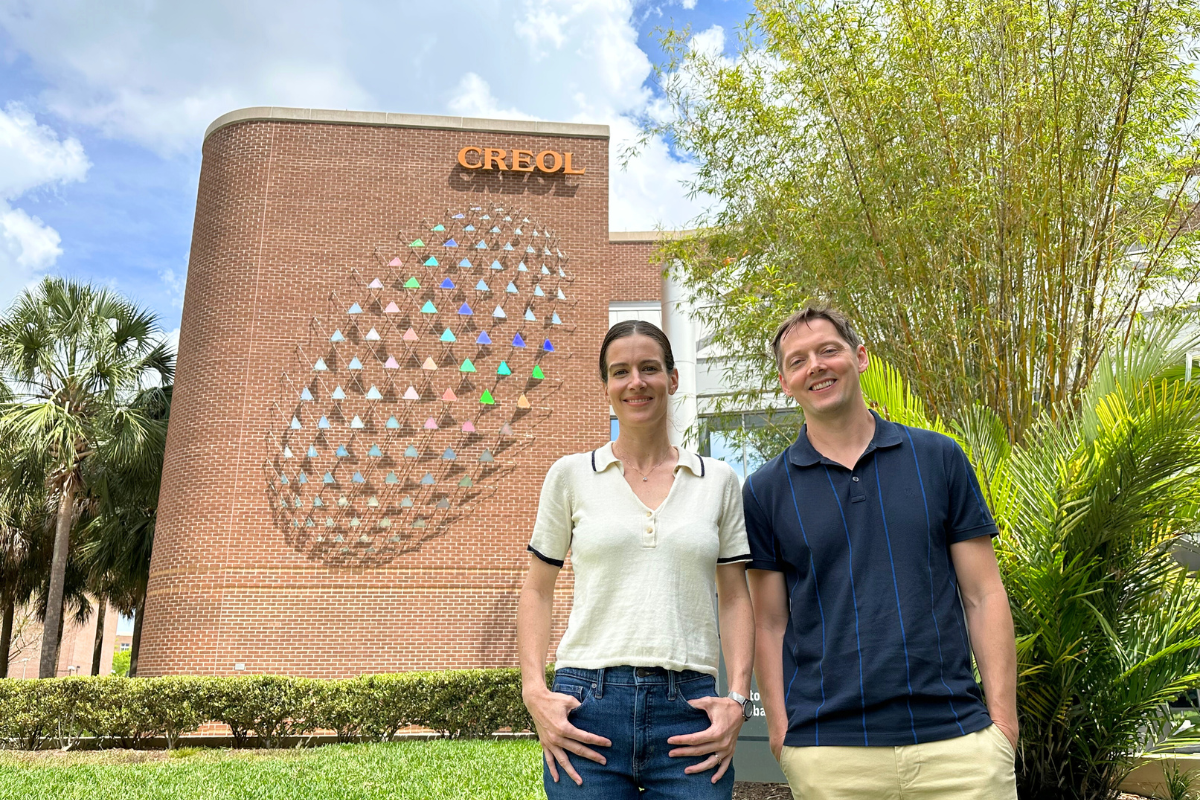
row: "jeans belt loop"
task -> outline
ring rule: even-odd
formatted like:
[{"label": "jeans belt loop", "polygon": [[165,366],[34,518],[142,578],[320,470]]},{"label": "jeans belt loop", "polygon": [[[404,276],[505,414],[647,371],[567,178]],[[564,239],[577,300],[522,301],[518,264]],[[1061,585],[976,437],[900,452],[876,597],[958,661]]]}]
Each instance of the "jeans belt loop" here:
[{"label": "jeans belt loop", "polygon": [[601,699],[603,695],[605,674],[605,668],[600,668],[596,673],[596,680],[594,696],[597,699]]},{"label": "jeans belt loop", "polygon": [[678,673],[673,670],[667,669],[668,683],[668,700],[674,701],[676,697],[677,687],[676,678]]}]

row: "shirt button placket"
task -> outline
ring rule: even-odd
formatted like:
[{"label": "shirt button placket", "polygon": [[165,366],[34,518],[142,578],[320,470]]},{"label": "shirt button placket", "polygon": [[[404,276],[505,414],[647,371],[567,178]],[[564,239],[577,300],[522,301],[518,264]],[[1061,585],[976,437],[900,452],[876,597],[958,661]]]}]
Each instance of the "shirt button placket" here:
[{"label": "shirt button placket", "polygon": [[646,522],[643,533],[643,547],[655,547],[656,543],[655,528],[653,519],[654,515],[654,511],[646,511]]}]

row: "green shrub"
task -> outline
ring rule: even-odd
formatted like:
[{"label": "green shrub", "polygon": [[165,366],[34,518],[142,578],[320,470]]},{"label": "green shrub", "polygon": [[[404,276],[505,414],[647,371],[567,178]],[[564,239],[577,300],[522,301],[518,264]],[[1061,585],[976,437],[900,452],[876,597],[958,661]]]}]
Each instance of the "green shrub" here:
[{"label": "green shrub", "polygon": [[113,654],[112,665],[113,674],[122,677],[127,676],[131,660],[132,650],[117,651]]},{"label": "green shrub", "polygon": [[237,747],[244,747],[253,735],[263,747],[281,747],[287,738],[331,729],[342,742],[362,738],[387,741],[403,728],[415,725],[429,728],[451,738],[486,736],[503,729],[517,731],[531,729],[533,724],[522,702],[519,672],[511,668],[374,675],[331,681],[275,676],[125,678],[117,676],[24,680],[0,680],[0,746],[33,749],[53,741],[64,747],[85,733],[97,737],[101,744],[137,749],[153,736],[165,736],[170,749],[178,748],[182,736],[211,720],[229,726]]}]

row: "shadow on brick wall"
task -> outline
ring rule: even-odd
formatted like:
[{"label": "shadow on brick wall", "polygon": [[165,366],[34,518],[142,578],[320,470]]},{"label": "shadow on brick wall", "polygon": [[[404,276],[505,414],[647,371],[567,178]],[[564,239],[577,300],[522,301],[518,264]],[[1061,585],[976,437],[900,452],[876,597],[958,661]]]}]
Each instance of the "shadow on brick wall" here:
[{"label": "shadow on brick wall", "polygon": [[579,189],[579,183],[560,173],[546,174],[531,172],[470,170],[455,166],[448,175],[448,185],[453,191],[507,195],[520,195],[524,194],[543,195],[570,198],[575,196]]}]

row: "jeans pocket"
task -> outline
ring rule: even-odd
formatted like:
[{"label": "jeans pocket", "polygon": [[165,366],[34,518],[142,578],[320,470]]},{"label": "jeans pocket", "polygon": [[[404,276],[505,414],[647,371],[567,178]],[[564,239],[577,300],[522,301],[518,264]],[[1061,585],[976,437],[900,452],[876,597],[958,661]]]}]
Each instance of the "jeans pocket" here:
[{"label": "jeans pocket", "polygon": [[682,682],[677,685],[676,700],[693,712],[707,717],[707,712],[703,709],[694,706],[688,701],[717,696],[715,678],[708,678]]}]

